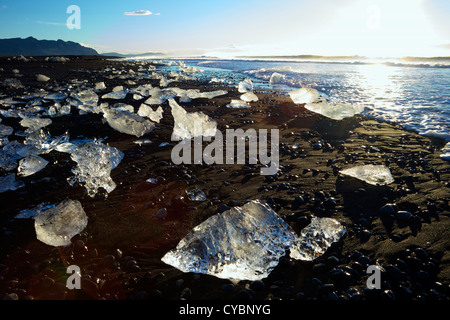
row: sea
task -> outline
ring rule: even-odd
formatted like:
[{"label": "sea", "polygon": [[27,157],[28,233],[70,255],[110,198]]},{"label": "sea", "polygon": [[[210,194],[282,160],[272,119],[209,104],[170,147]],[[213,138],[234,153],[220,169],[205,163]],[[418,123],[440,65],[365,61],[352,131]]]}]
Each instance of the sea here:
[{"label": "sea", "polygon": [[[251,79],[255,90],[274,92],[285,96],[291,91],[303,87],[313,88],[325,94],[330,102],[337,102],[363,105],[365,109],[363,113],[370,117],[396,123],[424,135],[440,137],[450,142],[450,58],[428,59],[424,61],[411,59],[405,60],[346,60],[256,59],[223,59],[198,58],[194,59],[176,59],[183,61],[187,67],[194,67],[198,70],[192,76],[201,81],[210,81],[235,86],[245,78]],[[269,83],[274,72],[278,74],[277,83]],[[167,70],[177,71],[172,64]]]}]

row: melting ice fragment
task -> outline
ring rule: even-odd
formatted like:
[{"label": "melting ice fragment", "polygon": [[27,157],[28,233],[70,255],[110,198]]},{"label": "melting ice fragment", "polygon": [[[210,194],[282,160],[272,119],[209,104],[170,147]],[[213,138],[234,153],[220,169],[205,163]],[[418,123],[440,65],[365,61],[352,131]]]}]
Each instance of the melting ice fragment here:
[{"label": "melting ice fragment", "polygon": [[440,157],[445,160],[450,160],[450,142],[448,142],[444,147],[442,150],[442,155],[441,153]]},{"label": "melting ice fragment", "polygon": [[370,165],[363,165],[357,166],[347,169],[340,171],[341,174],[356,178],[365,182],[372,185],[378,186],[387,185],[394,182],[394,179],[391,174],[389,168],[383,165],[374,165],[368,164]]},{"label": "melting ice fragment", "polygon": [[271,76],[269,81],[271,85],[272,84],[276,84],[280,83],[285,80],[285,76],[276,72],[274,72]]},{"label": "melting ice fragment", "polygon": [[246,93],[241,95],[240,98],[242,100],[246,102],[254,102],[258,101],[258,97],[252,92],[248,92]]},{"label": "melting ice fragment", "polygon": [[48,163],[49,162],[40,157],[35,155],[31,155],[20,160],[18,170],[18,175],[24,177],[32,175],[37,172],[45,168]]},{"label": "melting ice fragment", "polygon": [[194,201],[202,202],[207,200],[205,193],[197,186],[193,188],[186,190],[186,193],[189,199],[189,200]]},{"label": "melting ice fragment", "polygon": [[138,115],[142,117],[147,117],[151,120],[157,123],[159,123],[163,116],[163,110],[161,106],[158,107],[156,111],[155,111],[149,106],[145,104],[141,104],[141,105],[138,111]]},{"label": "melting ice fragment", "polygon": [[149,120],[145,119],[137,114],[126,111],[123,111],[111,109],[109,110],[105,110],[104,117],[110,126],[114,129],[120,132],[140,137],[150,132],[155,128],[155,124]]},{"label": "melting ice fragment", "polygon": [[44,202],[35,207],[31,209],[25,209],[20,211],[15,217],[17,219],[28,219],[32,218],[34,219],[38,216],[44,211],[51,208],[55,207],[55,205],[53,204],[49,204]]},{"label": "melting ice fragment", "polygon": [[108,194],[115,189],[116,185],[110,176],[111,170],[117,167],[123,158],[124,154],[119,150],[104,144],[101,141],[95,140],[83,144],[74,149],[71,153],[71,157],[73,161],[77,162],[77,167],[71,171],[76,175],[70,179],[69,183],[73,185],[78,182],[84,185],[90,197],[94,197],[97,193],[99,188],[104,188]]},{"label": "melting ice fragment", "polygon": [[21,181],[16,180],[15,178],[15,174],[12,174],[14,173],[3,176],[0,177],[0,193],[2,193],[10,190],[14,191],[25,186],[25,184]]},{"label": "melting ice fragment", "polygon": [[337,220],[330,218],[320,218],[314,217],[309,225],[302,229],[300,236],[296,239],[290,249],[290,257],[298,260],[311,261],[322,255],[331,246],[333,242],[336,242],[345,234],[346,230]]},{"label": "melting ice fragment", "polygon": [[86,228],[88,221],[86,214],[79,201],[75,200],[66,199],[55,207],[44,211],[40,215],[35,218],[35,228],[37,239],[48,245],[55,246],[65,246],[71,243],[71,238],[78,234]]},{"label": "melting ice fragment", "polygon": [[309,103],[305,105],[305,108],[313,112],[317,113],[334,120],[341,120],[348,117],[351,117],[364,111],[364,106],[358,105],[339,103],[335,103],[321,102],[319,103]]},{"label": "melting ice fragment", "polygon": [[169,103],[174,120],[174,126],[172,134],[172,141],[179,141],[185,139],[190,139],[194,137],[200,136],[209,137],[215,136],[217,128],[217,123],[209,118],[208,116],[201,112],[191,112],[189,113],[180,106],[177,103],[174,99],[169,99]]},{"label": "melting ice fragment", "polygon": [[52,124],[52,120],[48,118],[43,118],[35,117],[33,118],[28,118],[21,120],[20,124],[24,127],[28,128],[29,132],[38,130],[51,124]]},{"label": "melting ice fragment", "polygon": [[304,87],[293,91],[289,93],[289,94],[291,98],[295,104],[303,104],[312,103],[316,101],[319,97],[319,94],[317,90],[312,88],[308,88]]},{"label": "melting ice fragment", "polygon": [[41,74],[37,74],[36,76],[36,80],[39,82],[46,82],[50,80],[50,78],[46,76]]},{"label": "melting ice fragment", "polygon": [[170,251],[163,256],[162,261],[184,272],[192,272],[212,275],[219,278],[241,280],[259,280],[267,277],[296,238],[296,234],[288,224],[283,220],[267,205],[257,200],[246,203],[243,207],[235,207],[220,214],[214,215],[190,231],[188,235],[180,241],[175,249]]},{"label": "melting ice fragment", "polygon": [[246,78],[248,79],[245,79],[238,84],[238,90],[240,93],[244,93],[253,91],[253,84],[251,80],[251,79]]},{"label": "melting ice fragment", "polygon": [[237,100],[233,99],[227,106],[227,108],[250,108],[250,105],[246,102],[241,100]]},{"label": "melting ice fragment", "polygon": [[123,89],[125,90],[113,91],[102,96],[103,99],[125,99],[128,93],[128,91],[127,89]]},{"label": "melting ice fragment", "polygon": [[0,137],[5,137],[11,135],[13,132],[14,131],[12,127],[6,125],[0,124]]}]

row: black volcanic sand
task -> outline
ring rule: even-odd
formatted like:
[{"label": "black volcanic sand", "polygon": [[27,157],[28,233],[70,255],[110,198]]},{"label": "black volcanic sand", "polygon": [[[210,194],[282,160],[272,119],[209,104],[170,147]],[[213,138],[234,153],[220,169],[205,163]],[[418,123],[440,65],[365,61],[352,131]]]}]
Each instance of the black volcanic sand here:
[{"label": "black volcanic sand", "polygon": [[[75,164],[67,154],[54,151],[41,156],[50,162],[46,168],[30,177],[20,178],[25,184],[25,188],[0,193],[1,227],[0,295],[6,299],[242,299],[303,299],[336,300],[403,299],[448,300],[450,277],[449,163],[438,157],[444,142],[419,135],[395,125],[358,116],[340,121],[329,120],[292,103],[288,97],[267,93],[256,92],[260,99],[249,109],[226,109],[226,104],[240,95],[235,88],[224,88],[230,93],[212,100],[199,99],[180,104],[189,111],[202,111],[214,119],[223,133],[226,128],[280,129],[280,170],[276,176],[261,176],[258,165],[174,165],[171,161],[173,119],[168,104],[163,104],[164,116],[154,131],[138,139],[150,139],[153,143],[140,145],[134,143],[138,138],[115,131],[102,121],[102,115],[90,114],[80,116],[74,107],[70,116],[55,117],[48,129],[54,137],[69,131],[70,137],[107,138],[104,142],[124,152],[124,159],[111,175],[118,187],[106,197],[104,193],[90,199],[82,185],[71,187],[67,181]],[[160,261],[161,257],[178,243],[192,228],[211,216],[232,206],[242,205],[249,199],[263,199],[298,232],[309,223],[312,216],[332,217],[346,224],[347,234],[321,257],[312,262],[301,262],[284,257],[268,278],[258,281],[241,281],[237,284],[210,276],[182,272]],[[20,89],[0,88],[4,97],[67,84],[72,79],[106,82],[108,92],[116,85],[128,86],[124,79],[106,79],[102,70],[111,67],[121,70],[138,69],[135,63],[110,60],[96,57],[73,58],[67,63],[44,62],[40,57],[28,63],[0,58],[0,80],[17,77],[25,87]],[[67,197],[81,201],[89,220],[87,228],[72,239],[72,245],[57,248],[46,245],[36,239],[33,220],[13,219],[20,210],[33,207],[43,202],[58,203]],[[396,181],[385,187],[374,187],[354,179],[339,177],[338,171],[358,164],[387,164]],[[68,290],[65,286],[67,265],[81,266],[82,290]],[[368,290],[366,268],[374,263],[383,267],[381,290]],[[208,200],[204,202],[190,202],[184,190],[195,185],[206,193]],[[218,86],[190,81],[169,84],[183,88],[199,88],[203,91],[218,90]],[[3,118],[1,123],[22,130],[17,118]],[[52,79],[45,84],[34,81],[38,72]],[[154,216],[160,208],[167,208],[167,218],[161,219]],[[143,101],[135,101],[128,95],[125,101],[137,109]],[[150,83],[157,85],[156,81],[136,80],[137,84]],[[145,181],[151,177],[158,178],[157,185]],[[19,77],[11,72],[14,67],[20,70]],[[159,147],[160,142],[169,142],[167,147]],[[23,138],[11,135],[10,140]]]}]

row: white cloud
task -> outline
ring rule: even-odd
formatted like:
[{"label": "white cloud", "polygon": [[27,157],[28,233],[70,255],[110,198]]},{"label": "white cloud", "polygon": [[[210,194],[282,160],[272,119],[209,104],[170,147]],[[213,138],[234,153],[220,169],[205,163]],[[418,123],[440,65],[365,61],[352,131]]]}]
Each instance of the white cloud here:
[{"label": "white cloud", "polygon": [[147,10],[138,10],[136,11],[128,12],[124,12],[124,15],[134,16],[138,16],[155,15],[160,15],[160,13],[156,13],[156,14],[151,12]]}]

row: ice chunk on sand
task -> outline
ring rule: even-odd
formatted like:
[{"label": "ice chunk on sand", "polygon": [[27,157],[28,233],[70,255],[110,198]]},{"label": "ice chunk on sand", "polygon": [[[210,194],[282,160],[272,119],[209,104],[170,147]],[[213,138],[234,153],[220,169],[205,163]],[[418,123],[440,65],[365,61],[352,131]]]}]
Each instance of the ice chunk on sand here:
[{"label": "ice chunk on sand", "polygon": [[43,118],[36,117],[32,118],[28,118],[21,120],[20,124],[24,127],[28,128],[27,131],[30,132],[38,130],[51,124],[52,124],[52,120],[48,118]]},{"label": "ice chunk on sand", "polygon": [[5,137],[11,135],[13,132],[14,131],[12,127],[6,125],[0,124],[0,137]]},{"label": "ice chunk on sand", "polygon": [[258,97],[252,92],[248,92],[246,93],[241,95],[240,98],[242,100],[246,102],[254,102],[258,101]]},{"label": "ice chunk on sand", "polygon": [[391,174],[389,168],[383,165],[374,165],[370,164],[368,165],[363,165],[357,166],[347,169],[340,171],[341,174],[359,179],[369,184],[377,186],[380,185],[387,185],[394,182],[394,179]]},{"label": "ice chunk on sand", "polygon": [[177,96],[177,92],[173,91],[175,90],[168,89],[152,88],[150,91],[150,96],[145,102],[145,104],[152,105],[158,105],[162,104],[167,100],[171,98],[173,98]]},{"label": "ice chunk on sand", "polygon": [[240,93],[244,93],[253,91],[253,84],[251,80],[251,79],[246,78],[238,84],[238,90]]},{"label": "ice chunk on sand", "polygon": [[351,117],[364,111],[364,106],[353,104],[335,103],[322,102],[318,103],[310,103],[305,105],[305,108],[313,112],[317,113],[334,120],[341,120],[348,117]]},{"label": "ice chunk on sand", "polygon": [[155,124],[149,120],[145,119],[137,114],[126,111],[121,111],[110,109],[112,110],[105,110],[104,117],[110,126],[114,129],[120,132],[138,137],[140,137],[150,132],[155,128]]},{"label": "ice chunk on sand", "polygon": [[170,251],[163,256],[162,261],[184,272],[192,272],[212,275],[219,278],[241,280],[259,280],[267,277],[296,238],[296,234],[288,224],[283,220],[267,205],[257,200],[246,203],[243,207],[235,207],[222,213],[213,216],[191,230],[187,236],[180,241],[175,249]]},{"label": "ice chunk on sand", "polygon": [[449,160],[450,162],[450,142],[448,142],[444,147],[442,150],[442,155],[441,153],[440,157],[445,160]]},{"label": "ice chunk on sand", "polygon": [[193,112],[189,113],[176,103],[175,99],[169,99],[169,103],[174,120],[174,126],[172,134],[172,141],[179,141],[185,139],[190,139],[198,136],[211,137],[215,136],[217,128],[217,123],[209,118],[208,116],[201,112]]},{"label": "ice chunk on sand", "polygon": [[94,197],[97,193],[99,188],[104,188],[108,194],[115,189],[116,185],[110,176],[111,170],[117,167],[123,158],[124,154],[119,150],[104,144],[97,140],[94,140],[80,145],[72,150],[71,155],[72,160],[77,163],[77,167],[71,171],[76,175],[70,179],[69,182],[72,186],[77,182],[83,184],[87,191],[90,197]]},{"label": "ice chunk on sand", "polygon": [[50,78],[46,76],[41,74],[37,74],[36,76],[36,80],[39,82],[46,82],[50,80]]},{"label": "ice chunk on sand", "polygon": [[67,132],[62,135],[57,137],[53,137],[47,132],[46,133],[43,129],[33,132],[27,136],[24,142],[27,145],[33,147],[38,150],[38,154],[45,154],[50,152],[56,148],[57,146],[66,142],[69,140],[69,133]]},{"label": "ice chunk on sand", "polygon": [[161,106],[158,107],[156,111],[155,111],[149,106],[145,104],[141,104],[141,105],[138,111],[138,115],[142,117],[147,117],[151,120],[157,123],[159,123],[163,116],[163,110]]},{"label": "ice chunk on sand", "polygon": [[198,201],[200,202],[208,200],[207,199],[205,194],[201,188],[197,186],[196,187],[186,190],[186,193],[190,201]]},{"label": "ice chunk on sand", "polygon": [[16,174],[11,173],[0,177],[0,193],[2,193],[10,190],[14,191],[25,186],[25,185],[22,181],[18,180],[16,180],[15,175]]},{"label": "ice chunk on sand", "polygon": [[290,257],[298,260],[311,261],[322,255],[331,246],[333,242],[337,242],[345,234],[346,230],[337,220],[330,218],[321,218],[313,217],[310,224],[304,228],[302,230],[299,237],[294,242],[290,250]]},{"label": "ice chunk on sand", "polygon": [[86,228],[88,221],[86,214],[79,201],[75,200],[66,199],[55,207],[44,211],[40,215],[35,218],[35,228],[37,239],[48,245],[55,246],[65,246],[70,244],[72,237],[78,234]]},{"label": "ice chunk on sand", "polygon": [[227,106],[227,108],[250,108],[250,105],[246,102],[241,100],[237,100],[233,99]]},{"label": "ice chunk on sand", "polygon": [[125,90],[115,91],[113,90],[112,92],[105,94],[101,97],[104,99],[117,99],[117,100],[121,99],[125,99],[128,93],[128,91],[127,89],[123,89]]},{"label": "ice chunk on sand", "polygon": [[31,155],[20,160],[18,170],[18,175],[24,177],[32,175],[37,172],[45,168],[48,163],[49,162],[40,157],[35,155]]},{"label": "ice chunk on sand", "polygon": [[58,92],[54,93],[48,94],[44,96],[44,99],[58,101],[63,100],[67,98],[67,94],[65,94],[61,92]]},{"label": "ice chunk on sand", "polygon": [[87,105],[96,106],[98,102],[99,98],[97,94],[92,90],[90,89],[86,89],[88,90],[83,90],[76,93],[72,93],[71,96],[79,101],[83,104]]},{"label": "ice chunk on sand", "polygon": [[271,75],[269,82],[271,83],[269,84],[276,84],[280,83],[285,80],[285,76],[279,73],[275,72]]},{"label": "ice chunk on sand", "polygon": [[93,89],[98,90],[102,90],[106,89],[106,86],[104,82],[98,82],[95,84],[95,88]]},{"label": "ice chunk on sand", "polygon": [[316,89],[304,87],[290,92],[289,94],[291,98],[295,104],[303,104],[312,103],[316,101],[319,97],[319,93]]}]

